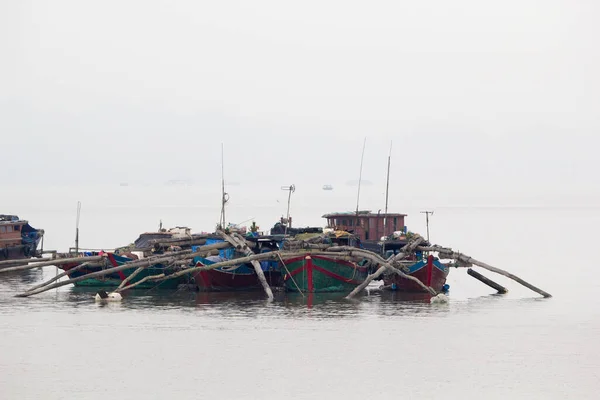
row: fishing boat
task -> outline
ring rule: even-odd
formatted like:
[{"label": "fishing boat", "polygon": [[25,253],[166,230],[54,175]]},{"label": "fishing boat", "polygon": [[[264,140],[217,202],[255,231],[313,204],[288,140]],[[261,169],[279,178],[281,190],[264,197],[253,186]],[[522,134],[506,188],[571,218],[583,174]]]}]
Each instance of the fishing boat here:
[{"label": "fishing boat", "polygon": [[[110,265],[106,266],[103,262],[91,263],[87,263],[83,267],[79,267],[83,262],[77,262],[65,264],[58,267],[68,273],[70,279],[77,278],[92,273],[102,271],[109,268],[121,266],[128,262],[135,261],[137,258],[128,257],[109,252],[85,252],[86,256],[101,255],[105,255]],[[137,269],[135,268],[111,273],[98,277],[85,279],[73,284],[77,287],[117,287]],[[147,267],[130,280],[128,284],[136,283],[146,277],[162,274],[168,275],[176,270],[161,264],[155,264]],[[145,282],[135,287],[142,289],[176,289],[179,284],[185,283],[180,279],[164,280],[160,283],[152,282]]]},{"label": "fishing boat", "polygon": [[[449,272],[449,266],[443,263],[432,255],[430,255],[417,261],[404,261],[400,262],[402,266],[401,269],[404,273],[418,279],[427,286],[432,288],[437,292],[441,292],[445,291],[446,278]],[[384,288],[401,292],[424,292],[423,288],[414,281],[401,277],[396,274],[384,274],[383,280],[384,284]]]},{"label": "fishing boat", "polygon": [[333,190],[333,186],[330,184],[326,184],[324,185],[323,185],[322,189],[328,191]]},{"label": "fishing boat", "polygon": [[41,229],[36,229],[29,225],[28,221],[19,219],[17,215],[0,215],[0,260],[15,260],[41,256],[41,251],[36,250],[45,232]]},{"label": "fishing boat", "polygon": [[[128,262],[133,261],[157,254],[161,254],[167,251],[174,250],[178,248],[169,244],[176,243],[184,238],[188,240],[196,240],[196,235],[190,234],[190,229],[186,227],[178,227],[164,230],[161,223],[158,232],[143,232],[132,244],[112,250],[94,250],[72,251],[68,253],[58,253],[57,258],[74,258],[81,257],[83,261],[75,261],[59,265],[59,268],[68,273],[69,278],[77,278],[87,274],[101,271],[108,268],[120,266]],[[136,270],[132,269],[109,274],[99,277],[86,279],[73,284],[79,287],[112,287],[117,286]],[[155,264],[146,268],[129,282],[134,283],[148,276],[171,272],[174,268],[168,268],[161,264]],[[158,285],[152,282],[143,283],[135,287],[142,288],[157,288],[172,289],[183,283],[187,283],[186,277],[180,279],[167,280]],[[105,261],[93,262],[87,262],[85,258],[91,256],[105,256],[110,265],[106,266]],[[87,265],[81,266],[84,262]]]},{"label": "fishing boat", "polygon": [[[193,274],[193,278],[198,290],[202,292],[225,291],[244,291],[263,290],[255,269],[250,263],[242,263],[236,265],[213,268],[215,269],[197,271]],[[277,261],[261,261],[260,265],[266,279],[270,286],[281,286],[281,273]],[[205,257],[195,257],[193,260],[193,266],[207,266],[218,262],[235,259],[235,254],[234,249],[219,250],[219,255]],[[278,249],[276,239],[268,237],[256,237],[248,236],[247,241],[254,244],[252,249],[256,254],[268,252]],[[206,245],[223,242],[222,239],[212,238],[206,240]],[[192,246],[192,250],[196,251],[199,246]]]},{"label": "fishing boat", "polygon": [[[364,281],[372,268],[336,257],[306,254],[282,260],[281,265],[284,286],[287,291],[312,293],[319,292],[339,292],[348,291]],[[356,236],[348,232],[340,230],[331,230],[325,231],[321,228],[305,228],[284,242],[284,249],[289,250],[295,250],[299,248],[303,248],[307,245],[320,245],[324,244],[341,246],[360,247],[360,242]]]},{"label": "fishing boat", "polygon": [[[247,262],[234,265],[206,270],[196,271],[193,275],[193,279],[199,291],[203,292],[224,291],[251,291],[263,288],[253,266]],[[258,228],[254,222],[245,239],[252,244],[251,250],[256,254],[273,251],[278,249],[277,239],[266,236],[261,237],[258,233]],[[217,229],[229,231],[233,230],[243,234],[247,231],[232,224],[226,224],[226,205],[229,200],[229,195],[225,191],[224,166],[224,150],[222,144],[221,149],[221,211]],[[237,257],[234,248],[219,250],[218,256],[196,257],[192,260],[192,266],[207,266],[222,261],[233,260]],[[276,261],[264,261],[259,263],[269,286],[280,286],[281,274]],[[205,245],[220,243],[224,241],[219,235],[212,235],[205,240]],[[291,195],[295,190],[295,185],[281,187],[289,192],[288,199],[288,220],[289,218],[289,206]],[[191,246],[192,251],[196,251],[199,246]]]},{"label": "fishing boat", "polygon": [[[328,228],[351,232],[359,238],[361,247],[377,253],[386,259],[398,253],[407,244],[407,240],[410,235],[404,221],[407,214],[393,213],[373,213],[367,210],[355,212],[336,212],[323,215],[327,220]],[[413,276],[428,286],[439,292],[444,289],[449,271],[449,266],[440,262],[437,258],[417,252],[412,258],[401,262],[402,270],[405,274]],[[419,292],[424,290],[413,281],[394,274],[385,273],[382,278],[386,289],[409,292]],[[428,241],[423,244],[428,246]]]},{"label": "fishing boat", "polygon": [[297,291],[313,293],[318,292],[339,292],[350,291],[357,285],[364,282],[368,274],[368,268],[352,262],[319,255],[306,255],[285,260],[284,265],[285,273],[283,280],[285,287],[287,291]]}]

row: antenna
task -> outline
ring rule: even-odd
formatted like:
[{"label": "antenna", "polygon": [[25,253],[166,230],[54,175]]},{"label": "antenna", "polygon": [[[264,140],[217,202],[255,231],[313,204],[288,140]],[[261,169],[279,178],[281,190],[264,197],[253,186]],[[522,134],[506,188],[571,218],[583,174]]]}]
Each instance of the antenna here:
[{"label": "antenna", "polygon": [[389,187],[389,181],[390,171],[391,157],[392,145],[392,141],[390,141],[390,148],[388,158],[387,174],[386,183],[386,192],[384,220],[384,235],[387,235],[387,217],[388,209]]},{"label": "antenna", "polygon": [[283,186],[282,185],[281,190],[285,190],[289,191],[288,197],[287,210],[287,222],[285,227],[284,234],[286,234],[288,226],[291,227],[290,215],[290,211],[291,194],[296,191],[295,190],[295,185],[293,184],[288,187],[289,186]]},{"label": "antenna", "polygon": [[362,177],[362,171],[363,165],[364,155],[366,144],[366,137],[365,137],[363,145],[362,153],[361,158],[360,168],[358,185],[357,202],[356,209],[356,213],[358,217],[359,210],[359,206],[360,192]]},{"label": "antenna", "polygon": [[75,245],[76,253],[80,252],[79,251],[79,227],[80,217],[81,203],[79,200],[77,204],[76,223],[76,230]]},{"label": "antenna", "polygon": [[427,240],[428,242],[430,237],[429,232],[429,217],[430,213],[432,216],[434,213],[434,211],[423,211],[419,212],[422,213],[426,214],[426,220],[427,236]]},{"label": "antenna", "polygon": [[229,199],[229,195],[225,192],[224,173],[224,146],[222,142],[221,147],[221,157],[222,187],[221,210],[220,220],[219,224],[221,229],[225,229],[226,218],[225,215],[225,205]]}]

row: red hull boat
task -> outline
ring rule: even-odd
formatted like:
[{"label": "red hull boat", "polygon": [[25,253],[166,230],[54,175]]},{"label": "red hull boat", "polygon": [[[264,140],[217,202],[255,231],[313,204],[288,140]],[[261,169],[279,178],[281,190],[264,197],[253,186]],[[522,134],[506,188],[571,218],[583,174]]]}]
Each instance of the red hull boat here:
[{"label": "red hull boat", "polygon": [[[407,265],[402,268],[403,272],[418,279],[427,286],[431,287],[437,292],[442,292],[444,287],[449,270],[448,266],[443,264],[436,258],[431,255],[425,260],[419,261],[411,265]],[[386,288],[402,292],[424,292],[423,288],[413,281],[402,277],[396,274],[384,275],[383,281]]]},{"label": "red hull boat", "polygon": [[[215,269],[195,272],[193,277],[199,291],[219,291],[262,290],[262,286],[255,272],[246,272],[242,273],[233,271],[232,272]],[[277,271],[264,271],[265,277],[270,286],[281,286],[281,274]]]}]

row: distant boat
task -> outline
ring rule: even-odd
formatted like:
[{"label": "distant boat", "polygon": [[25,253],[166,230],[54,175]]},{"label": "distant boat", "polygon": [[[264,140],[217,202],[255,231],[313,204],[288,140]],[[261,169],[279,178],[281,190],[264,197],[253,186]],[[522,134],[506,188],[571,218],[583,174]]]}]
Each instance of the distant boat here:
[{"label": "distant boat", "polygon": [[333,190],[333,186],[329,184],[325,184],[322,188],[324,190]]}]

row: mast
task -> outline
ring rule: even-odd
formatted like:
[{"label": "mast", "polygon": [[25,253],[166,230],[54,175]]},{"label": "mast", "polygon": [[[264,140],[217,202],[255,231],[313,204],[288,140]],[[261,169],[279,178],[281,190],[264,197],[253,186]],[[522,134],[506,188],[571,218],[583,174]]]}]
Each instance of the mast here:
[{"label": "mast", "polygon": [[79,227],[80,217],[81,203],[79,200],[77,204],[76,223],[76,229],[75,244],[75,248],[77,254],[79,251]]},{"label": "mast", "polygon": [[388,158],[387,174],[386,183],[386,194],[384,220],[384,235],[387,235],[387,217],[388,209],[389,187],[389,183],[390,169],[391,159],[392,143],[390,140],[390,148]]},{"label": "mast", "polygon": [[429,216],[430,214],[433,215],[434,211],[422,211],[419,213],[423,213],[426,214],[426,224],[427,238],[428,243],[429,241],[430,236],[429,233]]},{"label": "mast", "polygon": [[356,211],[357,219],[358,221],[359,207],[360,192],[362,177],[362,171],[363,165],[364,155],[366,144],[366,136],[364,139],[362,152],[360,166],[359,176],[358,187],[357,198]]},{"label": "mast", "polygon": [[284,234],[287,234],[287,231],[288,227],[291,227],[290,216],[290,212],[291,194],[296,191],[295,190],[295,185],[293,184],[288,187],[283,185],[280,189],[289,191],[288,197],[287,208],[287,217],[286,222],[287,220],[285,227]]},{"label": "mast", "polygon": [[222,142],[221,149],[221,163],[222,181],[221,212],[219,224],[221,229],[225,229],[226,218],[225,213],[225,204],[229,199],[229,195],[225,192],[224,175],[224,146]]}]

